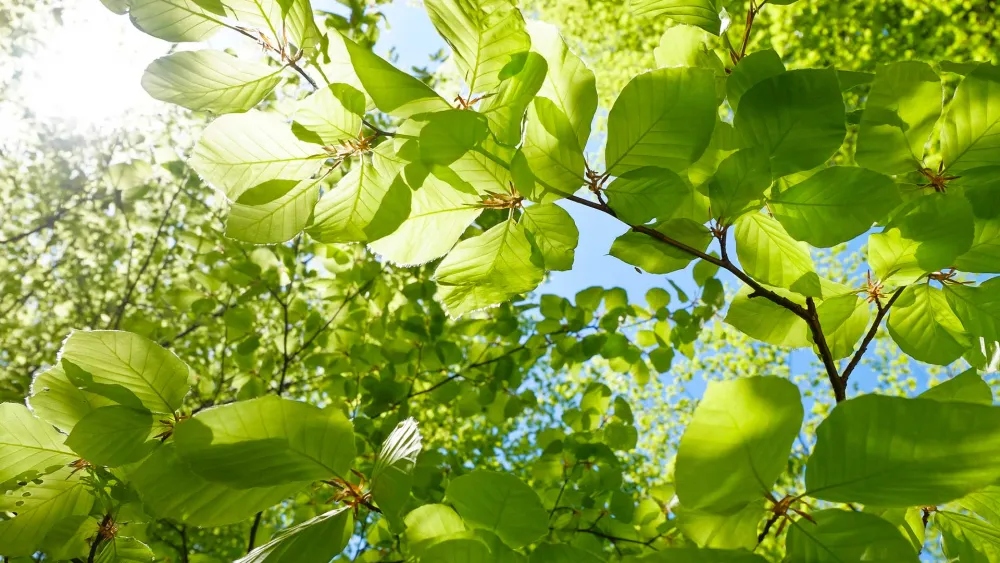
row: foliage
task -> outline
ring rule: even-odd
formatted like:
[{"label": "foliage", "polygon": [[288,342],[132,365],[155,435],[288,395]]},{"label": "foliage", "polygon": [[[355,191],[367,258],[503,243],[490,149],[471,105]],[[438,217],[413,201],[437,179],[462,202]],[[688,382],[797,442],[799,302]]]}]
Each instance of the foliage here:
[{"label": "foliage", "polygon": [[[427,84],[372,52],[378,21],[359,3],[348,22],[328,13],[322,30],[308,1],[108,0],[105,5],[154,37],[187,43],[225,32],[261,47],[269,57],[263,64],[213,50],[180,51],[151,62],[142,83],[151,96],[212,115],[207,126],[183,112],[168,120],[153,152],[125,134],[111,147],[28,148],[3,191],[5,211],[2,304],[4,403],[0,409],[0,554],[8,558],[102,561],[511,561],[915,561],[926,546],[964,562],[998,558],[999,411],[984,375],[997,372],[1000,313],[993,274],[1000,272],[996,169],[1000,166],[1000,70],[988,63],[882,62],[872,74],[841,66],[787,69],[773,50],[753,48],[754,22],[766,4],[750,1],[741,39],[730,39],[712,1],[635,0],[634,17],[675,20],[656,55],[657,68],[630,77],[608,112],[603,163],[586,154],[598,105],[594,76],[551,26],[531,24],[509,0],[425,0],[430,19],[451,50],[466,86],[453,105]],[[590,287],[574,296],[527,298],[552,270],[571,270],[583,227],[565,207],[604,213],[626,227],[609,254],[650,274],[689,269],[701,295],[655,288],[640,305],[619,288]],[[913,360],[946,367],[961,359],[972,368],[916,397],[858,393],[857,371],[884,324],[891,340]],[[776,356],[791,347],[814,350],[821,379],[781,372]],[[865,263],[824,267],[824,248],[865,247]],[[693,370],[717,376],[699,402],[688,396]],[[655,417],[669,405],[675,422],[657,429]],[[722,280],[741,286],[728,300]]]}]

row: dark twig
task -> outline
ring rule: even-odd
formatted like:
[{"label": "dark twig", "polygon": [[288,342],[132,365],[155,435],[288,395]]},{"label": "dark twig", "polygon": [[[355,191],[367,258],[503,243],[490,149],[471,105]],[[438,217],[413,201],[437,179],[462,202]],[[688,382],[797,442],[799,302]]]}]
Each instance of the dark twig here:
[{"label": "dark twig", "polygon": [[905,288],[900,287],[894,292],[884,306],[877,305],[878,309],[874,320],[869,330],[861,342],[857,350],[847,366],[844,370],[841,379],[842,386],[846,389],[849,377],[860,362],[869,345],[875,337],[882,321],[889,311],[891,307]]},{"label": "dark twig", "polygon": [[261,522],[263,511],[256,512],[256,514],[250,530],[247,551],[248,554],[254,549],[255,545],[256,537],[258,530],[259,526]]}]

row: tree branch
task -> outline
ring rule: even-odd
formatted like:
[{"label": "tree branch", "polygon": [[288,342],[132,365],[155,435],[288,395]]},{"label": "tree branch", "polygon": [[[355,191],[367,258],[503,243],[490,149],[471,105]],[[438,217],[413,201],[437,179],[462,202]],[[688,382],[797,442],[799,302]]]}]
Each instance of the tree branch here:
[{"label": "tree branch", "polygon": [[254,549],[255,545],[256,537],[259,526],[261,522],[263,511],[256,512],[256,514],[250,530],[247,551],[247,555]]},{"label": "tree branch", "polygon": [[858,349],[843,372],[841,379],[841,383],[845,390],[850,376],[861,360],[869,345],[875,337],[882,321],[889,311],[889,310],[905,288],[901,287],[896,290],[884,306],[879,307],[874,320],[869,330],[861,342]]}]

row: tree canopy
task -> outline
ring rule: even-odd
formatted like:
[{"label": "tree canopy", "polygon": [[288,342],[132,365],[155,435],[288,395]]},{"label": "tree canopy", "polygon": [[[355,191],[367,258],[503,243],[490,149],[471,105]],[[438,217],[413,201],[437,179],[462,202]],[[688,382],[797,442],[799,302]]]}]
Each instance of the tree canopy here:
[{"label": "tree canopy", "polygon": [[[101,0],[140,32],[183,47],[149,62],[141,87],[173,108],[109,135],[38,121],[15,96],[0,95],[29,133],[5,144],[0,159],[0,555],[4,561],[140,562],[709,562],[1000,561],[1000,412],[993,395],[1000,354],[1000,72],[987,31],[998,8],[989,3],[843,3],[827,11],[809,2],[678,0],[599,1],[423,0],[429,20],[448,48],[450,76],[400,68],[378,54],[380,2],[353,2],[330,12],[305,0]],[[16,81],[28,54],[59,28],[60,3],[0,1],[4,84]],[[570,271],[581,252],[603,252],[663,282],[640,298],[619,287],[591,287],[572,295],[545,294],[544,280],[554,271]],[[619,223],[623,233],[607,249],[579,244],[597,213]],[[221,50],[204,43],[215,35],[245,48]]]}]

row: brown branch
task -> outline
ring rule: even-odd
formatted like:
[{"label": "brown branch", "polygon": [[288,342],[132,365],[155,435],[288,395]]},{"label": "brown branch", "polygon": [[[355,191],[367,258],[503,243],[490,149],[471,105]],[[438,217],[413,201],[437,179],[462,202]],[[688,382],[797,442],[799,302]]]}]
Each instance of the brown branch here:
[{"label": "brown branch", "polygon": [[817,348],[819,356],[827,373],[828,378],[834,391],[836,402],[840,402],[846,399],[846,386],[843,380],[839,375],[837,366],[823,332],[820,320],[814,299],[808,296],[806,300],[808,316],[807,323],[813,336],[814,343]]},{"label": "brown branch", "polygon": [[263,511],[256,512],[256,514],[250,530],[247,551],[247,555],[254,549],[255,545],[256,537],[259,526],[261,522]]},{"label": "brown branch", "polygon": [[841,379],[842,386],[846,389],[849,377],[860,362],[869,345],[875,337],[882,321],[889,311],[891,307],[901,294],[905,288],[900,287],[896,290],[884,306],[878,306],[878,310],[875,318],[869,330],[861,342],[858,349],[843,372]]}]

